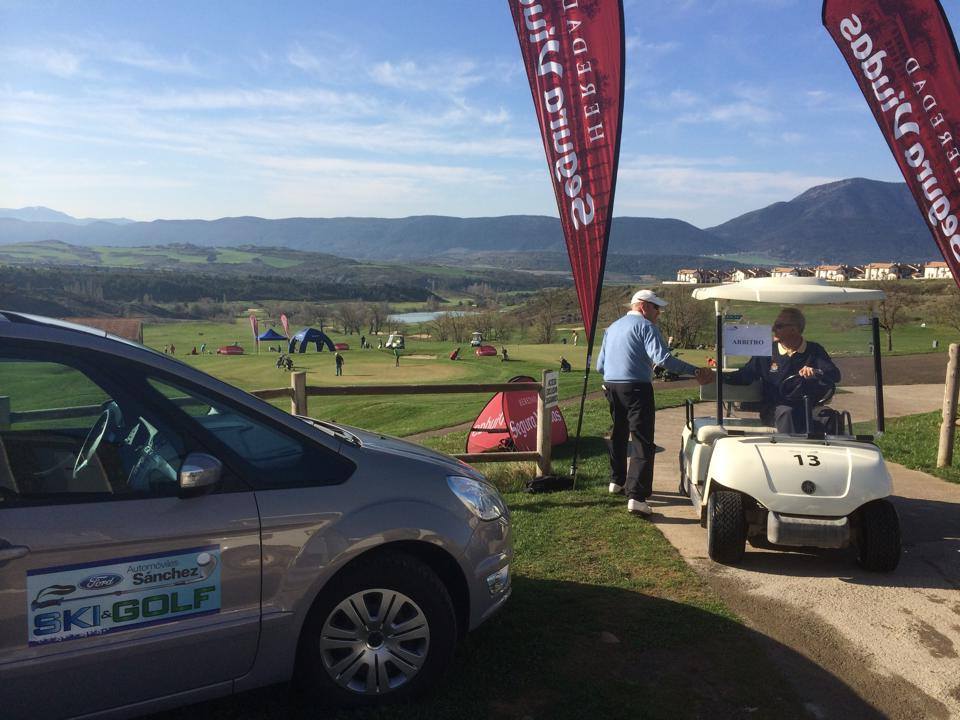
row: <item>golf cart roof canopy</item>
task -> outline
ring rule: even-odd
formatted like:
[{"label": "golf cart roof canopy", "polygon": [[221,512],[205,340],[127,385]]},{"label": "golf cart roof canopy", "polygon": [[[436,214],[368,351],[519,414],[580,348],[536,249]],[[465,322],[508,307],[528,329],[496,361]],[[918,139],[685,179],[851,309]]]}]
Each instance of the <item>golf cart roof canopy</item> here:
[{"label": "golf cart roof canopy", "polygon": [[692,296],[698,300],[727,300],[761,302],[785,305],[855,303],[878,302],[884,300],[886,294],[881,290],[843,287],[819,277],[780,277],[752,278],[736,283],[732,283],[694,289]]}]

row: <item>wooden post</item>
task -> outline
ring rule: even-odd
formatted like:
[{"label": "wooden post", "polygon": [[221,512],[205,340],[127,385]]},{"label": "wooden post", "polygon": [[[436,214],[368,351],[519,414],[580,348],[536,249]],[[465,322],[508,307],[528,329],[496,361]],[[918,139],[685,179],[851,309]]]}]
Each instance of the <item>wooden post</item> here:
[{"label": "wooden post", "polygon": [[291,415],[308,415],[306,387],[306,371],[299,371],[291,374],[291,386],[293,393],[291,400]]},{"label": "wooden post", "polygon": [[544,370],[542,374],[541,386],[538,393],[537,414],[537,450],[538,454],[537,469],[539,475],[543,476],[552,474],[551,456],[552,452],[552,404],[548,404],[547,396],[550,377],[554,378],[553,388],[555,393],[555,374],[551,371]]},{"label": "wooden post", "polygon": [[946,375],[944,396],[937,462],[937,468],[950,466],[952,462],[955,433],[955,422],[957,409],[960,374],[960,363],[958,363],[958,354],[960,354],[960,345],[954,343],[949,346],[948,364]]},{"label": "wooden post", "polygon": [[0,430],[6,430],[10,429],[11,420],[10,400],[9,396],[0,396]]}]

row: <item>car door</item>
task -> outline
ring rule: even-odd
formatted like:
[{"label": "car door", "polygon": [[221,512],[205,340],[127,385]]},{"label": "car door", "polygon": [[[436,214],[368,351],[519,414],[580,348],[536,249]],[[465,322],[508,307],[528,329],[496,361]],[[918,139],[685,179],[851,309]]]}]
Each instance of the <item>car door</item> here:
[{"label": "car door", "polygon": [[231,681],[252,667],[258,642],[260,607],[260,551],[259,520],[254,496],[225,465],[219,487],[203,495],[182,497],[177,479],[181,463],[188,454],[208,450],[198,445],[187,418],[143,391],[150,369],[143,365],[49,343],[19,343],[17,349],[0,349],[0,408],[7,408],[5,426],[0,426],[0,707],[5,718],[64,717],[116,707]]}]

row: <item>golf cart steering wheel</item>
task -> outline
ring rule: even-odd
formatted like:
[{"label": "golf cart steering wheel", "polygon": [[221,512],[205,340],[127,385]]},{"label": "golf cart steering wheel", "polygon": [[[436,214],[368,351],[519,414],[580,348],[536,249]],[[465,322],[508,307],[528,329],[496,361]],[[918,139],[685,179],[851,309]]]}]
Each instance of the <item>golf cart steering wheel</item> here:
[{"label": "golf cart steering wheel", "polygon": [[111,417],[111,413],[109,409],[102,412],[88,432],[75,462],[73,473],[74,480],[75,479],[96,453],[106,433],[110,423]]},{"label": "golf cart steering wheel", "polygon": [[780,385],[780,393],[786,400],[793,401],[799,400],[808,394],[814,401],[814,405],[826,404],[834,395],[836,391],[836,384],[820,374],[812,377],[804,377],[798,374],[794,374],[784,379]]}]

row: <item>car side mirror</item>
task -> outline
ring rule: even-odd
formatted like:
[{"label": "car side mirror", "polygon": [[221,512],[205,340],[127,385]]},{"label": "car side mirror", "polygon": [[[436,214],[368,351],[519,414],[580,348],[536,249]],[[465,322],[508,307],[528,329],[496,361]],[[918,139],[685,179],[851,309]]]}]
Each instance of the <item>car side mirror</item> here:
[{"label": "car side mirror", "polygon": [[210,490],[220,482],[222,471],[222,463],[216,458],[205,453],[193,452],[188,455],[183,462],[179,474],[179,484],[181,497],[187,497],[202,494]]}]

